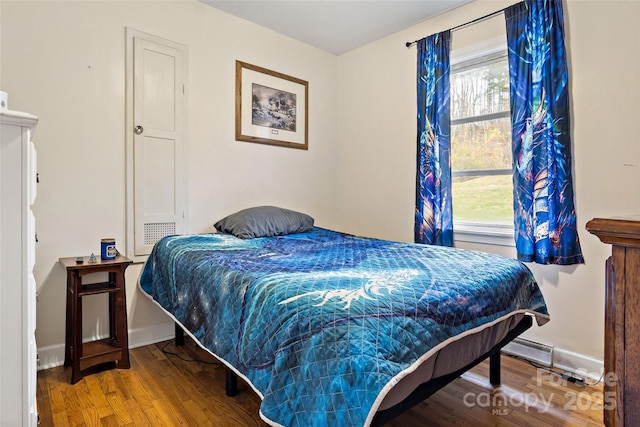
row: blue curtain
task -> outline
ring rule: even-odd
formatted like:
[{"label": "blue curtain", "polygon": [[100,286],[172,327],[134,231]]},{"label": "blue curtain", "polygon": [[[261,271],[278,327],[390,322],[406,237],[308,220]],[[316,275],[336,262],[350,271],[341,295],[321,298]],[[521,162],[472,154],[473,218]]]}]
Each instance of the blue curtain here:
[{"label": "blue curtain", "polygon": [[417,115],[418,119],[417,142],[416,207],[414,231],[415,242],[448,246],[453,246],[450,150],[450,117],[449,74],[450,31],[445,31],[428,37],[417,42],[418,51],[417,62]]},{"label": "blue curtain", "polygon": [[563,9],[561,1],[547,0],[527,0],[505,9],[506,27],[509,52],[510,90],[514,178],[514,217],[516,245],[519,260],[544,264],[569,264],[584,263],[577,231],[572,178],[568,74],[564,41]]}]

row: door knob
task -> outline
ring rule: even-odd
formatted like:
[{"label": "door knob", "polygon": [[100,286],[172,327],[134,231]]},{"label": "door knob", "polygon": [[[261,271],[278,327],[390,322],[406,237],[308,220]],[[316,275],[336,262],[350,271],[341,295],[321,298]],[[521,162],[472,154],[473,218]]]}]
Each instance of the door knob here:
[{"label": "door knob", "polygon": [[136,127],[135,125],[134,132],[137,136],[138,135],[142,134],[144,130],[142,126],[138,125]]}]

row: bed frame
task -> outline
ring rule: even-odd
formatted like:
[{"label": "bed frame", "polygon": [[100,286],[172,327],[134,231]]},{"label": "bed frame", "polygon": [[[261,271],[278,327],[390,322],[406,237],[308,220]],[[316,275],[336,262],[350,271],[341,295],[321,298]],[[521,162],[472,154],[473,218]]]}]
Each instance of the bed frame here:
[{"label": "bed frame", "polygon": [[[491,385],[499,385],[501,381],[501,372],[500,352],[502,348],[532,326],[532,316],[525,315],[519,323],[495,346],[469,364],[458,370],[449,374],[435,378],[419,386],[406,398],[401,402],[387,409],[377,412],[371,424],[372,427],[379,427],[426,399],[451,382],[489,357],[489,377]],[[232,397],[238,395],[237,376],[232,370],[226,368],[226,395]],[[184,331],[181,325],[175,322],[175,346],[184,346]]]}]

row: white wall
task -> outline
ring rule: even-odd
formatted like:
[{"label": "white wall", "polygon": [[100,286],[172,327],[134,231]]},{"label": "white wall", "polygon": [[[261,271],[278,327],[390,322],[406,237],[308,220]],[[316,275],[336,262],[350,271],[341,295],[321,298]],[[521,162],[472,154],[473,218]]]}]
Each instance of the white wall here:
[{"label": "white wall", "polygon": [[[312,214],[318,222],[332,227],[335,147],[335,89],[336,57],[229,15],[197,1],[120,2],[110,1],[60,2],[1,1],[1,89],[9,93],[10,109],[27,111],[41,118],[34,138],[38,154],[39,185],[35,211],[39,238],[35,275],[39,290],[37,313],[37,339],[43,367],[61,362],[64,339],[65,299],[65,273],[57,258],[99,253],[101,237],[115,237],[119,249],[125,248],[125,26],[188,45],[187,109],[188,185],[189,232],[213,232],[213,223],[226,214],[251,205],[276,204]],[[235,60],[244,61],[309,81],[309,151],[235,141]],[[135,345],[172,332],[170,320],[135,288],[141,265],[134,265],[127,270],[127,287],[130,342]],[[106,333],[106,300],[103,295],[85,299],[85,337]]]},{"label": "white wall", "polygon": [[[280,204],[314,214],[319,225],[359,234],[412,242],[415,170],[415,47],[407,49],[403,44],[463,23],[514,3],[501,1],[479,1],[336,58],[195,1],[90,2],[0,1],[0,89],[9,92],[11,108],[37,114],[41,119],[35,136],[41,181],[35,209],[39,239],[35,275],[40,291],[37,322],[38,347],[60,357],[64,338],[65,273],[56,259],[99,251],[100,237],[115,237],[120,247],[124,247],[125,226],[124,123],[124,28],[128,26],[189,46],[188,97],[189,231],[210,232],[214,221],[225,214],[248,205],[267,203]],[[604,261],[611,249],[586,232],[583,225],[593,217],[639,213],[640,194],[635,187],[640,180],[640,150],[634,126],[639,120],[640,78],[640,3],[623,1],[569,1],[565,3],[567,45],[571,69],[576,205],[585,265],[573,267],[531,266],[547,299],[553,321],[527,334],[532,339],[598,359],[603,356]],[[310,81],[310,147],[308,152],[234,141],[234,61],[238,59]],[[167,333],[168,319],[134,288],[141,266],[129,268],[127,288],[131,343],[154,339],[153,332]],[[86,335],[104,333],[104,304],[91,302],[99,320],[85,326]],[[478,249],[504,252],[504,248],[485,246]]]},{"label": "white wall", "polygon": [[[611,249],[585,230],[585,223],[592,218],[640,213],[640,146],[635,128],[640,119],[640,78],[640,1],[586,1],[570,0],[565,2],[566,45],[569,57],[573,129],[573,146],[577,218],[585,265],[569,267],[530,265],[547,300],[552,320],[542,328],[533,328],[525,337],[564,350],[599,359],[603,358],[604,262]],[[406,48],[403,44],[475,19],[514,3],[501,1],[478,1],[346,54],[338,58],[338,93],[342,95],[338,117],[339,182],[337,198],[344,229],[360,234],[407,241],[413,240],[416,136],[415,74],[416,66],[416,47]],[[515,256],[510,248],[462,244],[458,246]]]}]

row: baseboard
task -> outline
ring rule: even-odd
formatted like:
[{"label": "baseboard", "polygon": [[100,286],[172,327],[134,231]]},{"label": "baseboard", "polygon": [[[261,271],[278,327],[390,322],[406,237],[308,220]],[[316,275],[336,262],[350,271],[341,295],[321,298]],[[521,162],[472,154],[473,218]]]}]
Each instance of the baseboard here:
[{"label": "baseboard", "polygon": [[[129,330],[128,338],[129,344],[129,348],[135,348],[174,338],[174,322],[167,322],[154,325],[148,327]],[[64,343],[46,347],[38,347],[38,370],[42,370],[64,365]],[[105,337],[99,337],[96,339],[107,338]]]},{"label": "baseboard", "polygon": [[143,346],[174,338],[175,334],[174,321],[170,321],[144,328],[140,328],[129,331],[129,347],[134,348]]},{"label": "baseboard", "polygon": [[517,338],[502,349],[503,353],[524,359],[541,366],[565,372],[575,378],[583,380],[587,379],[598,381],[601,377],[604,370],[603,361],[598,359],[556,347],[553,347],[525,339]]}]

